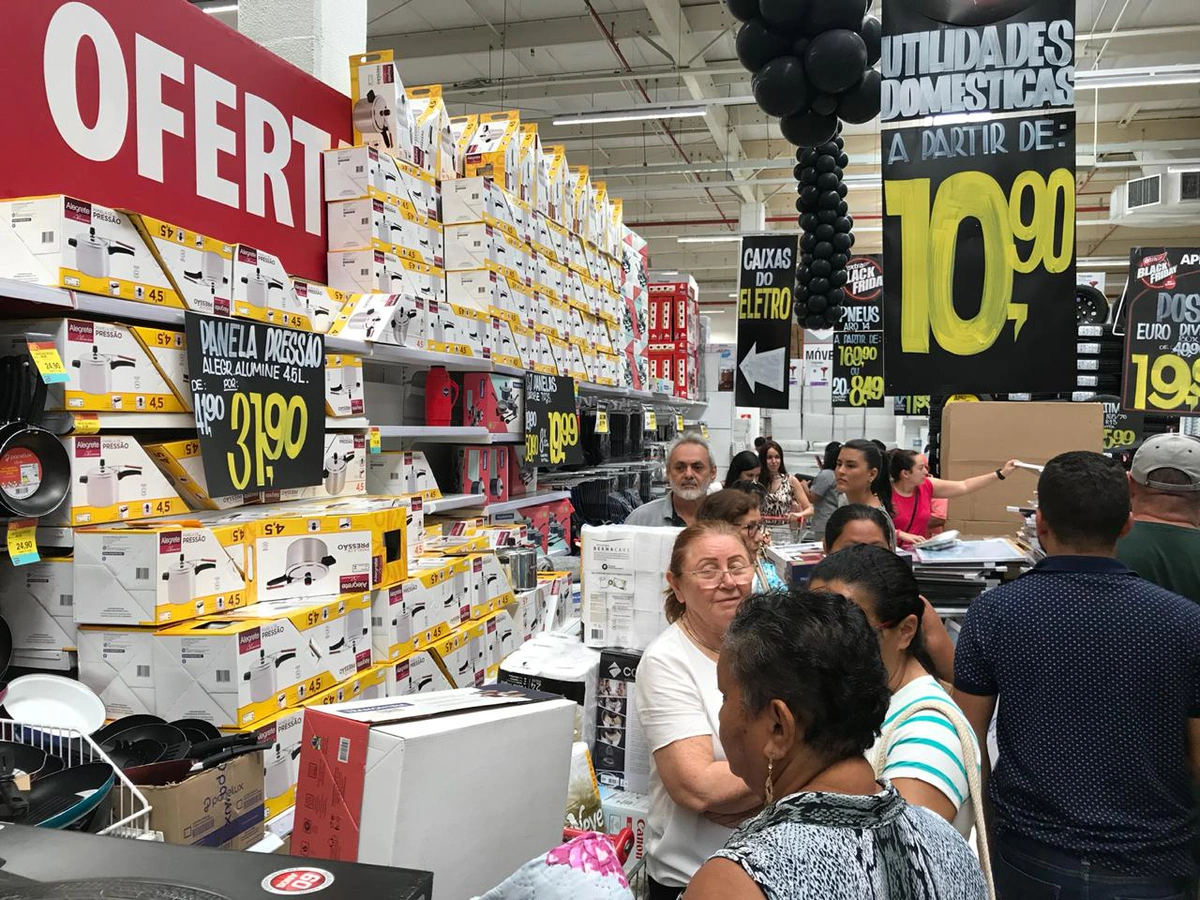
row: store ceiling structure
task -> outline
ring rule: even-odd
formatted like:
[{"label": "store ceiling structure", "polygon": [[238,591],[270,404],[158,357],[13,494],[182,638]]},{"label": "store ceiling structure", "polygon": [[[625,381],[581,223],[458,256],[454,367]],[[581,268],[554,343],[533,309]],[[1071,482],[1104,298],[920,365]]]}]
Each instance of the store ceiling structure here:
[{"label": "store ceiling structure", "polygon": [[[394,49],[405,84],[442,83],[452,114],[519,108],[524,121],[537,121],[543,142],[565,144],[571,165],[587,164],[625,204],[625,220],[649,240],[653,270],[691,272],[701,285],[704,302],[730,304],[736,278],[736,241],[680,243],[679,237],[710,238],[737,232],[742,203],[765,202],[768,230],[794,228],[793,150],[779,135],[777,125],[753,104],[748,74],[738,65],[734,45],[735,22],[719,0],[369,0],[369,47]],[[1109,221],[1110,192],[1120,183],[1143,174],[1143,166],[1200,165],[1200,8],[1198,0],[1077,0],[1077,114],[1078,253],[1082,270],[1108,267],[1110,284],[1123,282],[1116,259],[1127,258],[1129,245],[1195,242],[1200,221],[1134,227]],[[850,201],[861,253],[880,251],[879,124],[848,127]],[[553,119],[585,112],[706,105],[707,116],[577,125],[553,125]],[[1102,72],[1189,64],[1193,67],[1171,84],[1086,89]],[[882,0],[875,0],[871,14],[880,15]]]}]

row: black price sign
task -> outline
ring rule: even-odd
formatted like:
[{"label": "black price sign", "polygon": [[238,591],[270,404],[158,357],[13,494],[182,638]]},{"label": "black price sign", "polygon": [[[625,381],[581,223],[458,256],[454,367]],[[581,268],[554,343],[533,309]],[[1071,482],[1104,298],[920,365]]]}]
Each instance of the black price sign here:
[{"label": "black price sign", "polygon": [[[884,13],[881,153],[883,157],[886,378],[889,394],[1071,390],[1075,380],[1075,227],[1074,3],[1064,0],[978,4],[959,0],[889,0]],[[887,126],[926,117],[932,120],[921,125]],[[992,119],[995,112],[1019,115]]]},{"label": "black price sign", "polygon": [[315,485],[321,482],[324,451],[325,402],[324,341],[321,334],[276,327],[241,319],[214,318],[189,312],[185,316],[188,364],[194,400],[194,413],[207,487],[210,497]]},{"label": "black price sign", "polygon": [[846,264],[847,282],[844,288],[845,298],[843,306],[843,316],[837,327],[838,331],[849,332],[883,331],[883,275],[882,258],[876,255],[853,257]]},{"label": "black price sign", "polygon": [[1097,396],[1096,401],[1102,402],[1104,413],[1104,450],[1118,450],[1131,448],[1139,444],[1143,438],[1144,424],[1144,414],[1139,412],[1129,412],[1122,410],[1120,397],[1112,396]]},{"label": "black price sign", "polygon": [[793,295],[795,279],[797,235],[749,235],[742,239],[738,299],[736,405],[786,409],[789,405],[789,354],[793,320]]},{"label": "black price sign", "polygon": [[1127,312],[1125,373],[1123,381],[1123,405],[1125,409],[1183,416],[1200,415],[1200,248],[1136,248],[1131,253],[1130,274],[1121,306]]},{"label": "black price sign", "polygon": [[926,417],[930,415],[930,395],[907,395],[894,397],[893,414],[899,416]]},{"label": "black price sign", "polygon": [[578,465],[584,462],[580,438],[580,423],[576,405],[575,384],[573,379],[551,375],[527,372],[525,378],[525,454],[526,462],[539,465]]},{"label": "black price sign", "polygon": [[884,408],[883,332],[846,332],[837,331],[833,337],[832,405],[836,408]]}]

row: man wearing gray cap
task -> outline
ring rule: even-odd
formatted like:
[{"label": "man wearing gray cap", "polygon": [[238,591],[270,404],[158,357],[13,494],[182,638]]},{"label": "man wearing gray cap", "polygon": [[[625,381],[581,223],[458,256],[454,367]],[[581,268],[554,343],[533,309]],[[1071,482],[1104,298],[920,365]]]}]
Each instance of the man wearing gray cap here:
[{"label": "man wearing gray cap", "polygon": [[1129,477],[1134,523],[1129,533],[1117,543],[1117,558],[1144,578],[1200,604],[1200,439],[1182,434],[1166,434],[1150,438],[1135,452]]}]

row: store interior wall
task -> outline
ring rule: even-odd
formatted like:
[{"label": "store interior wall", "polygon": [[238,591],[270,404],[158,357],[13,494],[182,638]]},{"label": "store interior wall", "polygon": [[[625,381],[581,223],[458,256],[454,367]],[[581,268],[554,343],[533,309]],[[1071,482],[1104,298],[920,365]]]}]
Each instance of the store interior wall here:
[{"label": "store interior wall", "polygon": [[236,16],[236,28],[252,40],[337,90],[350,95],[350,77],[347,59],[367,47],[368,0],[239,0]]}]

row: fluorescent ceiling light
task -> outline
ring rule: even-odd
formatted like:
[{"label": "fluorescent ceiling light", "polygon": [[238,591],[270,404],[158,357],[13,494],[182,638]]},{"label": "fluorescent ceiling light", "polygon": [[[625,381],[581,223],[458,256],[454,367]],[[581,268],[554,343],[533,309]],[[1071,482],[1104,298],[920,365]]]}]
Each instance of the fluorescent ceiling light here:
[{"label": "fluorescent ceiling light", "polygon": [[1076,71],[1076,88],[1080,90],[1093,90],[1134,87],[1145,87],[1200,83],[1200,64],[1192,63],[1131,68]]},{"label": "fluorescent ceiling light", "polygon": [[653,271],[652,269],[652,274],[663,276],[674,276],[679,275],[679,270],[671,270]]},{"label": "fluorescent ceiling light", "polygon": [[552,121],[552,125],[559,126],[611,123],[677,118],[703,117],[707,115],[707,107],[701,106],[684,107],[640,108],[621,110],[600,111],[555,117]]}]

